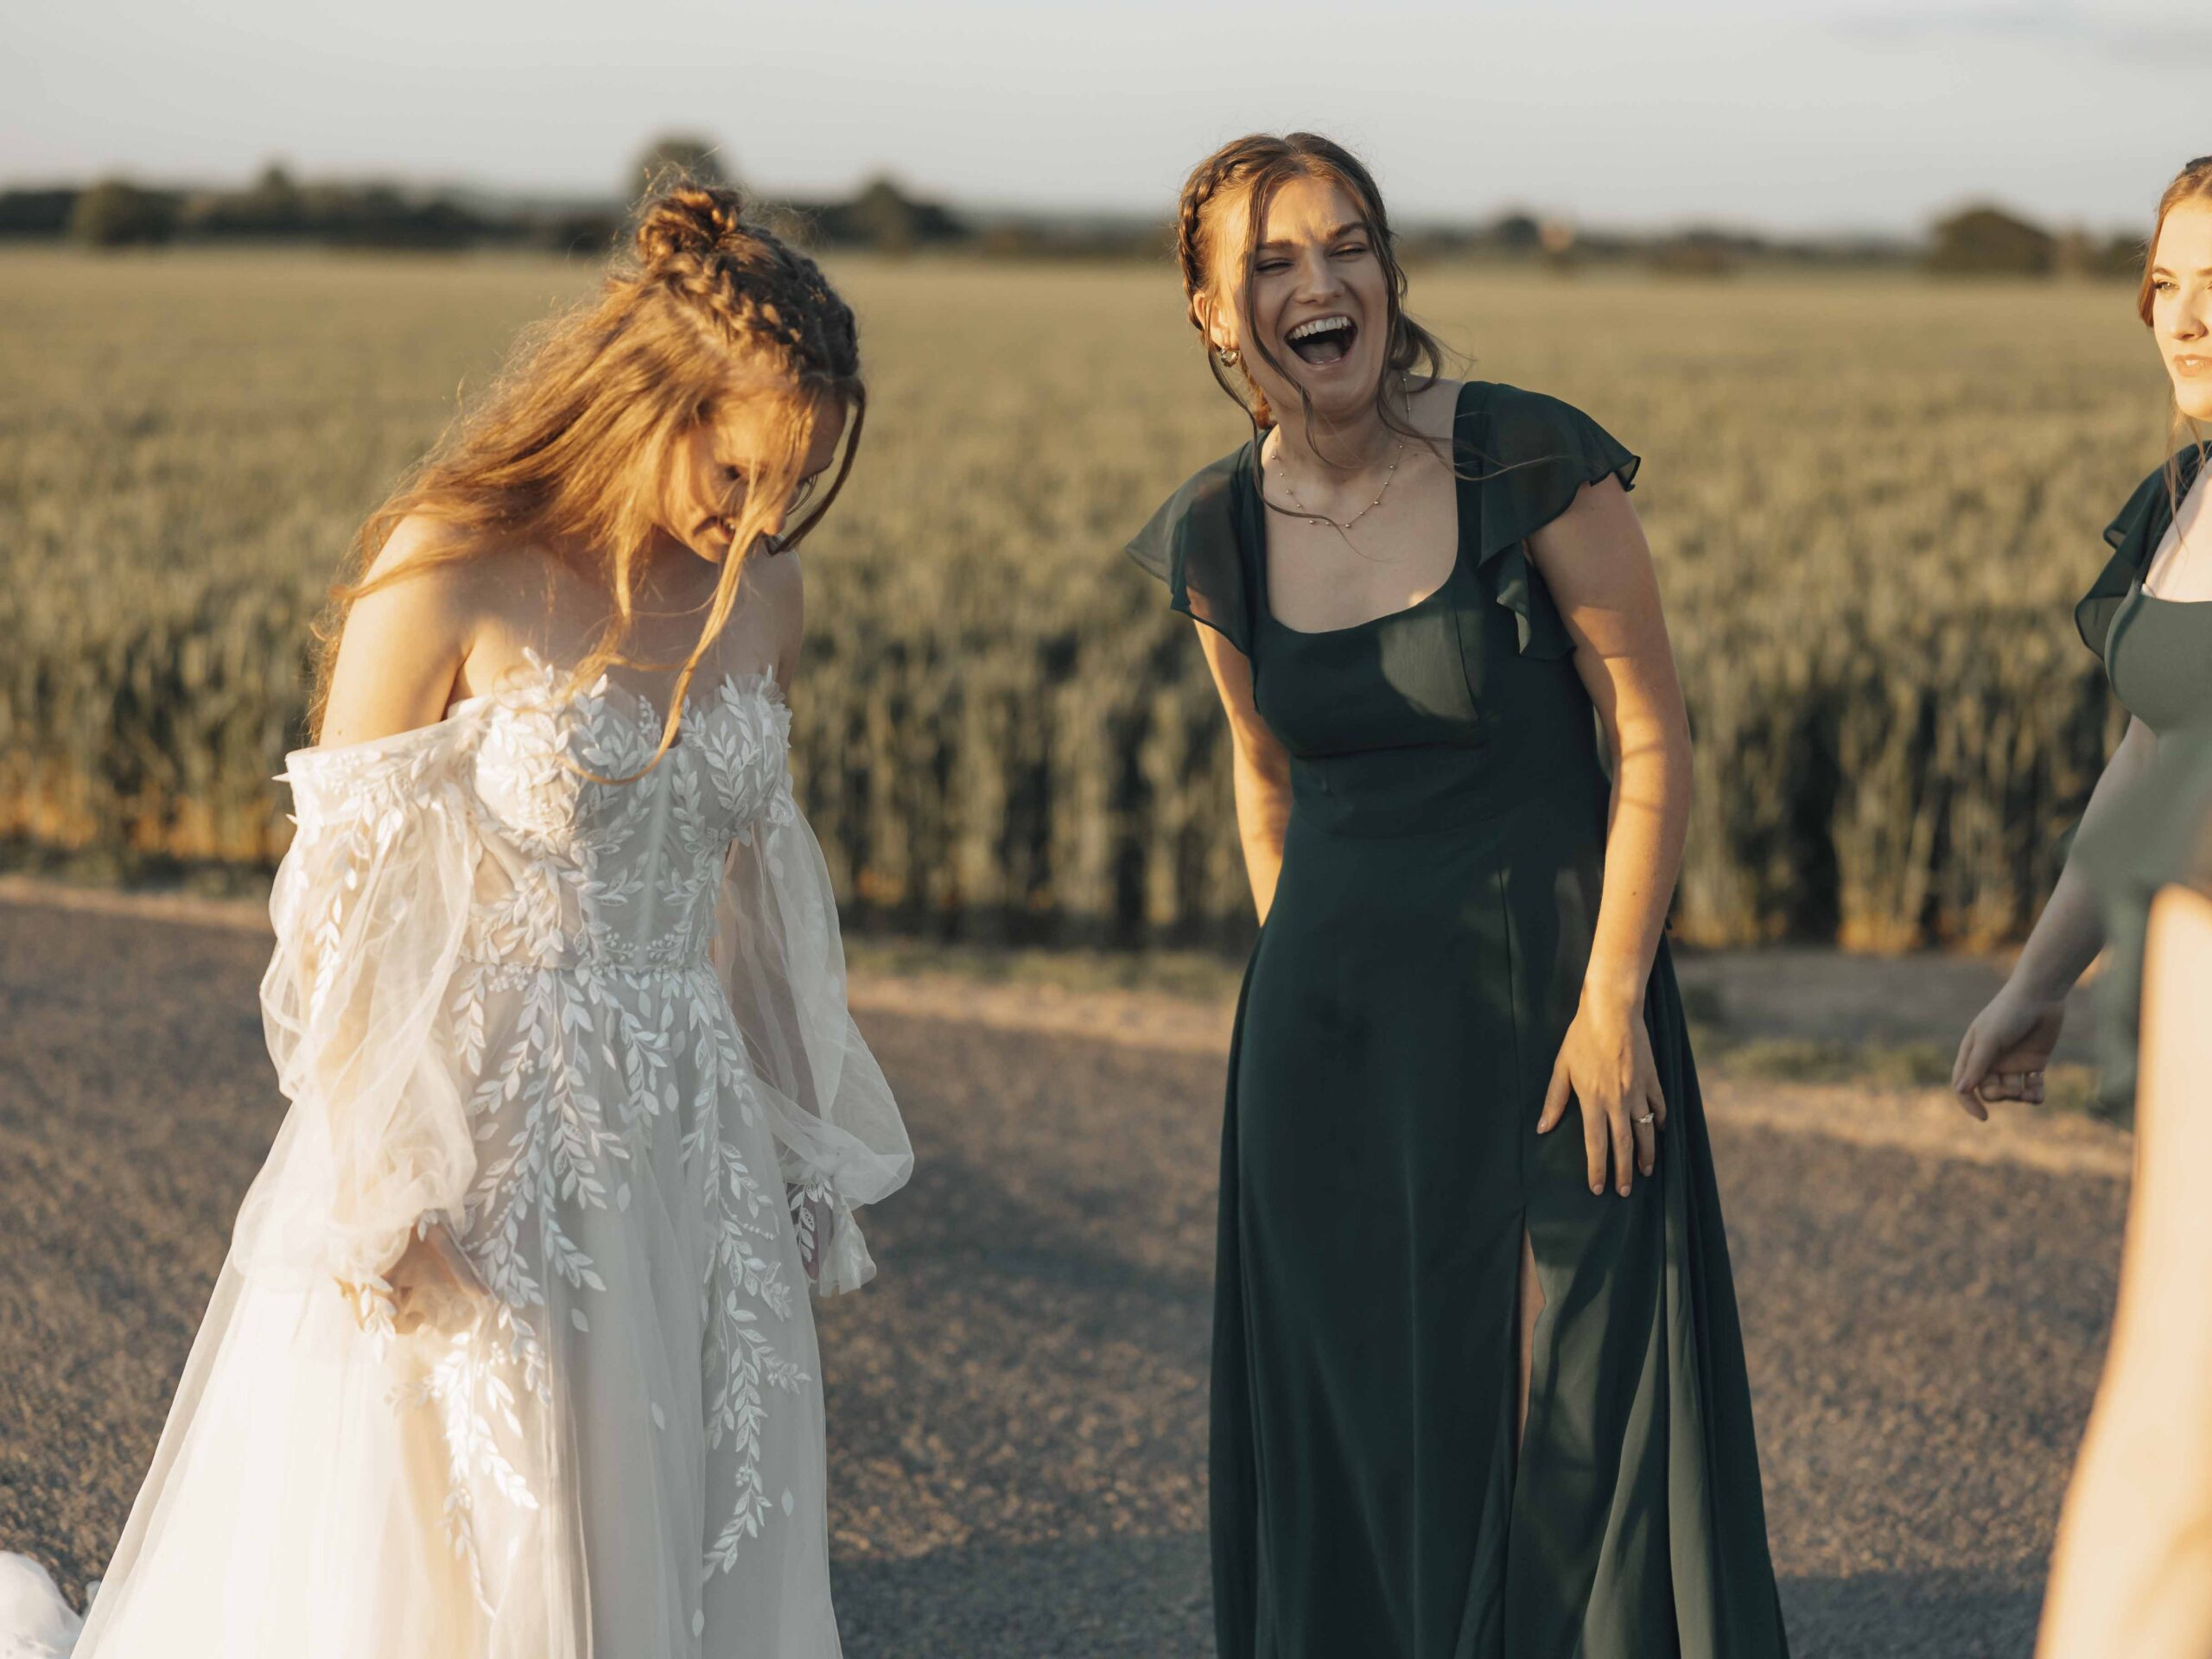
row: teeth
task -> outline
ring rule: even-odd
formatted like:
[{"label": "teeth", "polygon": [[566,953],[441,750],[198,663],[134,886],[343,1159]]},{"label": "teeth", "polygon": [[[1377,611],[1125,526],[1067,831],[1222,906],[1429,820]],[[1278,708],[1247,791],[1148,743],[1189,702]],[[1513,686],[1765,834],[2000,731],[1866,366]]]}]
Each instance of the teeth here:
[{"label": "teeth", "polygon": [[1287,337],[1292,342],[1323,333],[1348,328],[1352,326],[1350,319],[1340,315],[1314,320],[1300,325],[1290,332]]}]

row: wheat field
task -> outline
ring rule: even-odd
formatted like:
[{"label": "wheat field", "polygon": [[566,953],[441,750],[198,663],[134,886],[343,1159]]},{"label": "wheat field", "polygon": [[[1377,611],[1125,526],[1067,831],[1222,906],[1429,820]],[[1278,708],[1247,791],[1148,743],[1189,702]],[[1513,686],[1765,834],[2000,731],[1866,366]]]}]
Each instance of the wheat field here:
[{"label": "wheat field", "polygon": [[[1872,950],[2017,938],[2055,876],[2069,828],[2117,727],[2099,669],[2073,635],[2069,607],[2103,559],[2101,526],[2164,449],[2164,382],[2122,286],[1936,284],[1901,276],[1746,276],[1716,282],[1439,268],[1414,271],[1411,308],[1492,378],[1577,402],[1646,458],[1636,499],[1653,540],[1699,742],[1696,806],[1676,927],[1704,943],[1816,937]],[[1250,925],[1229,803],[1226,735],[1195,645],[1118,548],[1173,485],[1244,431],[1205,372],[1171,269],[844,262],[833,272],[861,314],[874,401],[855,480],[808,550],[810,633],[795,726],[803,796],[858,923],[943,936],[1096,944],[1235,941]],[[265,869],[284,845],[281,756],[300,737],[305,632],[358,520],[493,365],[516,327],[588,290],[588,266],[518,257],[379,258],[305,252],[92,257],[46,251],[0,253],[0,857],[119,880]]]}]

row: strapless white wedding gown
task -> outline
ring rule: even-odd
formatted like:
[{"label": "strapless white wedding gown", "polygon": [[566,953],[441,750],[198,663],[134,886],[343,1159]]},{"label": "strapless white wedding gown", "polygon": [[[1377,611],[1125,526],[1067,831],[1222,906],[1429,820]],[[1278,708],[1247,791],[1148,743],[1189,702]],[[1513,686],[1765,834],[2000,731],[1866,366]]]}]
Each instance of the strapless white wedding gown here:
[{"label": "strapless white wedding gown", "polygon": [[[277,944],[261,991],[269,1046],[291,1107],[250,1193],[149,1471],[81,1633],[39,1568],[0,1557],[0,1656],[144,1659],[831,1659],[839,1653],[828,1564],[823,1391],[799,1230],[827,1226],[812,1255],[821,1293],[856,1287],[874,1269],[852,1212],[904,1184],[912,1154],[891,1094],[847,1011],[837,920],[825,867],[788,782],[788,712],[769,678],[731,678],[694,699],[674,749],[636,783],[602,783],[642,768],[659,740],[658,712],[605,681],[577,692],[537,658],[518,684],[459,703],[441,723],[381,741],[289,756],[298,830],[271,896]],[[419,1329],[364,1329],[334,1281],[376,1280],[422,1228],[454,1244],[481,1288],[448,1298]]]}]

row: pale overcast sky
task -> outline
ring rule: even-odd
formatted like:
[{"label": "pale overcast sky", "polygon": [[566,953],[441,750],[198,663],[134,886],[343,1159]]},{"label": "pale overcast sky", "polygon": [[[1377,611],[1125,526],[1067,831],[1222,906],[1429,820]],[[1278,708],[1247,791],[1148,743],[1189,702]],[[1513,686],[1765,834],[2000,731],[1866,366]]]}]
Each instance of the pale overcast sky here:
[{"label": "pale overcast sky", "polygon": [[1657,225],[1701,219],[1789,229],[1910,230],[1966,198],[1994,197],[2053,221],[2138,227],[2181,162],[2212,149],[2212,10],[2198,0],[2117,6],[1992,0],[1497,3],[1121,1],[906,0],[0,0],[0,183],[79,179],[110,170],[174,182],[241,181],[273,156],[307,175],[385,176],[560,194],[610,189],[646,137],[668,128],[711,134],[747,179],[789,193],[836,193],[882,169],[954,202],[1166,212],[1184,170],[1214,143],[1251,128],[1313,127],[1351,144],[1374,165],[1399,216],[1477,217],[1518,203],[1599,223]]}]

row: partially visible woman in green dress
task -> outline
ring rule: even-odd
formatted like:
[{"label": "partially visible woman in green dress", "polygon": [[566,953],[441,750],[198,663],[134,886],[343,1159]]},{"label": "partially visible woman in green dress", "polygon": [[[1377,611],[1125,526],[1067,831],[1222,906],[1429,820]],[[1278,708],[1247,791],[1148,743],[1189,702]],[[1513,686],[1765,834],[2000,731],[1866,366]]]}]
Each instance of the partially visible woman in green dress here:
[{"label": "partially visible woman in green dress", "polygon": [[2066,1500],[2044,1606],[2037,1659],[2201,1659],[2212,1651],[2212,1393],[2204,1384],[2212,1370],[2212,1215],[2202,1198],[2203,1170],[2212,1162],[2212,1112],[2205,1109],[2212,1065],[2212,734],[2192,729],[2162,735],[2154,763],[2092,831],[2080,836],[2075,858],[2098,894],[2108,937],[2134,942],[2121,995],[2101,999],[2100,1028],[2109,1058],[2123,1059],[2135,1086],[2136,1161],[2115,1316],[2103,1376]]},{"label": "partially visible woman in green dress", "polygon": [[1218,380],[1253,416],[1255,439],[1179,488],[1130,546],[1198,628],[1232,729],[1238,823],[1262,928],[1239,1007],[1224,1121],[1213,1370],[1211,1529],[1222,1659],[1773,1659],[1785,1654],[1731,1276],[1685,1020],[1662,936],[1686,824],[1689,741],[1650,560],[1627,495],[1637,460],[1579,410],[1532,391],[1440,378],[1436,343],[1406,317],[1384,209],[1368,172],[1327,140],[1297,133],[1231,143],[1194,172],[1181,202],[1183,276]]},{"label": "partially visible woman in green dress", "polygon": [[[2084,810],[2076,845],[2108,835],[2114,804],[2151,768],[2159,741],[2170,736],[2212,734],[2212,493],[2200,484],[2208,448],[2196,423],[2212,423],[2212,155],[2190,162],[2163,193],[2138,296],[2138,309],[2171,381],[2176,428],[2190,427],[2192,439],[2140,484],[2104,533],[2113,553],[2075,613],[2082,639],[2103,661],[2113,691],[2131,717]],[[2103,1022],[2106,1033],[2130,1033],[2142,950],[2141,917],[2108,938],[2088,875],[2071,855],[2003,988],[1968,1027],[1955,1061],[1952,1085],[1967,1112],[1986,1120],[1988,1100],[2042,1100],[2045,1069],[2060,1035],[2063,998],[2103,947],[2111,946],[2101,998],[2126,1004],[2126,1014]],[[2106,1041],[2099,1093],[2108,1105],[2124,1111],[2133,1104],[2135,1063],[2132,1043]]]},{"label": "partially visible woman in green dress", "polygon": [[[2201,1192],[2212,1151],[2212,1114],[2205,1110],[2212,1033],[2202,1011],[2212,996],[2212,525],[2202,446],[2193,445],[2143,486],[2113,528],[2114,557],[2080,609],[2085,637],[2101,647],[2113,685],[2139,727],[2157,734],[2139,780],[2109,793],[2110,766],[2069,860],[2067,876],[2098,896],[2111,959],[2099,982],[2107,1096],[2136,1105],[2136,1170],[2115,1319],[2106,1368],[2060,1526],[2037,1659],[2199,1659],[2212,1649],[2212,1225]],[[2212,156],[2191,162],[2167,190],[2152,243],[2139,304],[2171,373],[2179,421],[2212,421]]]}]

